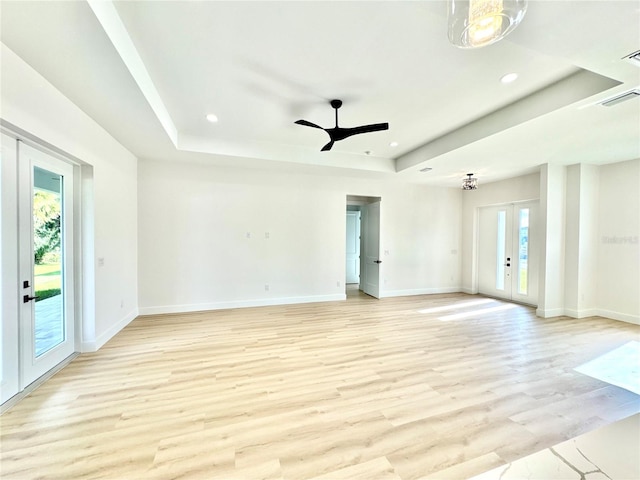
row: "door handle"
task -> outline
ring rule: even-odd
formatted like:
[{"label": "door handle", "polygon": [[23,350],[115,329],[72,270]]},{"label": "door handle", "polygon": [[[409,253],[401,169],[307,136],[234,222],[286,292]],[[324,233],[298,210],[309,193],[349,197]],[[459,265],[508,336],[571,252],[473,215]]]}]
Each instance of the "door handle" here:
[{"label": "door handle", "polygon": [[38,298],[37,296],[33,296],[33,297],[28,295],[24,295],[23,298],[23,303],[28,303],[30,301],[34,300]]},{"label": "door handle", "polygon": [[375,260],[374,263],[379,264],[383,263],[382,262],[381,260]]}]

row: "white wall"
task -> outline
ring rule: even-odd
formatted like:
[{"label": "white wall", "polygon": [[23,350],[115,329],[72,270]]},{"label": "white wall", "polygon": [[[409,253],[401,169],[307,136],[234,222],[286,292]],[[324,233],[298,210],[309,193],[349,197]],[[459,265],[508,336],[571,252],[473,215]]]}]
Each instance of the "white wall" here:
[{"label": "white wall", "polygon": [[461,262],[462,290],[468,293],[478,293],[477,282],[475,252],[477,245],[477,230],[478,208],[484,206],[502,204],[521,201],[538,199],[540,190],[540,177],[539,173],[535,173],[506,180],[485,184],[480,184],[478,190],[462,191],[462,241]]},{"label": "white wall", "polygon": [[[9,49],[2,44],[1,99],[1,118],[12,125],[84,162],[83,187],[90,190],[83,192],[83,200],[92,199],[93,205],[84,203],[83,208],[91,210],[95,233],[93,240],[85,231],[82,248],[95,251],[95,258],[104,258],[104,266],[95,265],[95,277],[84,277],[83,282],[84,315],[82,329],[82,350],[87,351],[97,349],[137,315],[137,159],[102,128]],[[92,265],[83,270],[90,273]]]},{"label": "white wall", "polygon": [[382,197],[382,249],[386,251],[381,268],[383,280],[382,292],[384,296],[459,290],[460,192],[456,189],[433,188],[389,182],[314,175],[274,173],[182,163],[146,161],[139,162],[139,285],[141,314],[343,299],[345,295],[345,210],[347,194]]},{"label": "white wall", "polygon": [[629,161],[599,167],[599,210],[593,213],[598,216],[597,261],[597,300],[599,313],[606,316],[635,323],[640,323],[640,192],[638,188],[640,181],[640,159]]}]

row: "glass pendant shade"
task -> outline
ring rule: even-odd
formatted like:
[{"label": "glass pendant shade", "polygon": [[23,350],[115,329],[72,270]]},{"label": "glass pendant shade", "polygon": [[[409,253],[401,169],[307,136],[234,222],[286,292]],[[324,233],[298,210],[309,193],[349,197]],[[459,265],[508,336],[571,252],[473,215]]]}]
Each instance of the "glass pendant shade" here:
[{"label": "glass pendant shade", "polygon": [[509,34],[521,21],[526,13],[527,5],[527,0],[449,0],[448,11],[448,34],[450,42],[461,48],[476,48],[492,44]]}]

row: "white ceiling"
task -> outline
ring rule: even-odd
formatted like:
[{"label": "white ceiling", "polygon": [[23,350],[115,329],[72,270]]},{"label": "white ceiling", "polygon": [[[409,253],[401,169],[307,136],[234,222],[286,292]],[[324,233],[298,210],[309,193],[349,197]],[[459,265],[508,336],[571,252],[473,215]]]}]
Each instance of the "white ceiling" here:
[{"label": "white ceiling", "polygon": [[[140,158],[205,162],[218,165],[336,173],[365,177],[380,176],[406,181],[455,186],[468,171],[476,173],[482,183],[530,172],[543,163],[608,163],[640,157],[640,99],[609,108],[594,103],[640,85],[640,67],[622,58],[640,48],[640,1],[531,1],[523,23],[506,40],[478,50],[460,50],[447,42],[445,1],[204,2],[134,1],[86,3],[82,1],[13,2],[1,1],[1,40]],[[331,152],[318,151],[329,139],[323,131],[293,124],[300,118],[328,127],[333,126],[332,97],[345,100],[339,116],[341,127],[389,121],[390,130],[351,137],[336,144]],[[504,86],[498,79],[508,72],[518,72],[518,81]],[[207,113],[214,113],[221,119],[215,125],[204,120]],[[418,171],[431,166],[427,174]]]}]

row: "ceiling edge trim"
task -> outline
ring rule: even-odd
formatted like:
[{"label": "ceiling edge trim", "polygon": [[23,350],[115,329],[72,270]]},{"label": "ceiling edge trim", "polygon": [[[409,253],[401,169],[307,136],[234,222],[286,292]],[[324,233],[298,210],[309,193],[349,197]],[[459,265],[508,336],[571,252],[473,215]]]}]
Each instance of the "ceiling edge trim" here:
[{"label": "ceiling edge trim", "polygon": [[429,160],[462,147],[521,124],[617,86],[623,83],[587,70],[580,70],[510,104],[439,137],[401,156],[396,159],[396,171],[399,172],[421,164]]},{"label": "ceiling edge trim", "polygon": [[87,0],[90,7],[127,68],[173,144],[177,147],[178,141],[178,131],[152,80],[147,70],[112,1],[108,0]]}]

